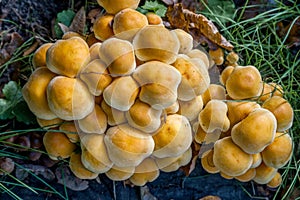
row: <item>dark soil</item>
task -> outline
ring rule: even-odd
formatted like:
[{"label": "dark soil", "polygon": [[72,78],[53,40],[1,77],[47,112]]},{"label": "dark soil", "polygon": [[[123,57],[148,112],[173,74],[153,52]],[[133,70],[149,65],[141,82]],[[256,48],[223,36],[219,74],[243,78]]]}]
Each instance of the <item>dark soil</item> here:
[{"label": "dark soil", "polygon": [[[158,179],[151,183],[147,183],[147,188],[136,187],[132,187],[121,182],[114,182],[110,180],[104,175],[100,175],[100,183],[95,180],[89,181],[89,188],[83,191],[78,192],[66,189],[55,180],[48,183],[62,194],[72,200],[81,199],[97,200],[120,199],[129,200],[140,199],[154,199],[155,196],[158,199],[176,199],[180,200],[199,199],[207,195],[215,195],[225,200],[242,199],[244,200],[251,199],[250,195],[263,197],[265,196],[270,197],[270,191],[263,187],[252,183],[242,183],[235,180],[227,180],[216,174],[214,175],[208,174],[202,169],[198,159],[195,170],[187,178],[181,170],[171,173],[162,173]],[[58,12],[68,8],[68,1],[50,0],[0,0],[1,7],[0,12],[1,19],[6,19],[0,22],[0,34],[4,31],[11,32],[18,32],[25,40],[29,37],[35,36],[47,39],[52,38],[52,28],[53,20]],[[51,199],[62,199],[58,195],[49,193],[41,192],[35,194],[31,191],[22,187],[14,187],[12,191],[25,200]],[[43,188],[50,190],[45,186],[34,177],[29,177],[23,181],[33,187]],[[0,199],[7,200],[12,198],[6,193],[1,193]],[[79,8],[83,3],[79,0],[75,5]],[[141,192],[148,188],[150,193]]]}]

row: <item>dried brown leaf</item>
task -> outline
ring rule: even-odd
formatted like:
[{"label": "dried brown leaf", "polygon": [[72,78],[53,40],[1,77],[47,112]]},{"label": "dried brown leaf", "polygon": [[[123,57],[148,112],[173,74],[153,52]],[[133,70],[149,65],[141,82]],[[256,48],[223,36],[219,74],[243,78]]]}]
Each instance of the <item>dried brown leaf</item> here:
[{"label": "dried brown leaf", "polygon": [[78,33],[83,34],[84,32],[84,31],[86,24],[86,15],[84,7],[80,7],[82,8],[77,12],[72,21],[71,25],[69,27],[69,31],[77,32]]},{"label": "dried brown leaf", "polygon": [[89,182],[85,180],[80,179],[73,175],[73,174],[67,166],[63,166],[63,165],[59,167],[58,167],[55,172],[56,178],[58,179],[58,183],[64,185],[68,188],[75,191],[81,191],[86,190],[89,186]]},{"label": "dried brown leaf", "polygon": [[87,19],[91,20],[91,23],[95,23],[93,22],[99,17],[101,13],[101,9],[99,8],[94,8],[96,9],[91,9],[88,14],[87,17]]},{"label": "dried brown leaf", "polygon": [[11,57],[14,52],[15,52],[17,48],[21,46],[24,41],[22,37],[17,32],[13,32],[13,33],[6,35],[2,36],[1,34],[2,39],[1,40],[0,59],[0,65],[1,65],[8,61]]},{"label": "dried brown leaf", "polygon": [[192,150],[192,160],[185,166],[181,167],[181,168],[184,172],[186,176],[189,176],[191,173],[195,168],[197,159],[198,159],[199,152],[201,147],[199,144],[194,141],[191,146]]},{"label": "dried brown leaf", "polygon": [[26,56],[30,54],[36,50],[40,44],[40,42],[36,41],[35,41],[31,46],[24,51],[23,56]]},{"label": "dried brown leaf", "polygon": [[166,15],[170,23],[171,27],[175,28],[179,28],[184,30],[192,34],[195,40],[196,40],[200,43],[203,42],[203,35],[208,40],[214,44],[221,47],[231,51],[233,48],[232,44],[223,37],[218,30],[214,24],[204,16],[200,14],[196,14],[188,10],[183,8],[182,4],[176,4],[172,6],[169,6]]},{"label": "dried brown leaf", "polygon": [[48,168],[44,166],[39,165],[27,164],[23,164],[22,167],[17,167],[16,170],[16,178],[20,180],[22,180],[26,179],[29,175],[30,174],[29,172],[33,173],[36,175],[40,175],[44,178],[50,181],[51,181],[55,179],[55,176],[53,172]]}]

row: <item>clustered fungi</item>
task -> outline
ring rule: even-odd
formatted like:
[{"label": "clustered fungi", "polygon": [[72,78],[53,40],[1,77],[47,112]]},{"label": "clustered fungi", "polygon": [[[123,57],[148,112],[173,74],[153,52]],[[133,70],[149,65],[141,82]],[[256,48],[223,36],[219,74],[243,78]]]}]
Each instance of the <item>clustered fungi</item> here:
[{"label": "clustered fungi", "polygon": [[[289,103],[283,99],[280,88],[276,85],[263,83],[259,72],[254,66],[236,66],[238,58],[233,52],[227,56],[227,61],[234,64],[223,71],[220,77],[221,85],[211,84],[208,70],[211,64],[207,54],[197,49],[193,49],[193,37],[180,29],[168,30],[162,23],[162,19],[153,13],[144,15],[134,10],[138,6],[139,0],[113,2],[98,0],[98,3],[106,9],[107,13],[96,20],[93,27],[95,36],[99,41],[89,46],[86,41],[76,34],[65,34],[62,40],[42,45],[33,55],[33,64],[35,70],[23,88],[23,96],[30,109],[36,116],[40,126],[49,128],[43,139],[44,145],[50,158],[56,160],[70,157],[69,165],[73,173],[81,179],[93,179],[103,172],[112,180],[128,180],[135,185],[143,185],[156,179],[159,175],[159,171],[169,172],[174,171],[190,162],[192,157],[191,145],[194,140],[204,146],[209,143],[215,143],[214,148],[203,153],[201,160],[204,169],[210,173],[220,172],[223,177],[234,177],[242,181],[254,180],[258,183],[276,185],[275,180],[281,180],[277,170],[289,161],[292,150],[292,141],[286,130],[292,126],[293,111]],[[215,56],[215,63],[224,61]],[[76,150],[79,143],[80,151]]]}]

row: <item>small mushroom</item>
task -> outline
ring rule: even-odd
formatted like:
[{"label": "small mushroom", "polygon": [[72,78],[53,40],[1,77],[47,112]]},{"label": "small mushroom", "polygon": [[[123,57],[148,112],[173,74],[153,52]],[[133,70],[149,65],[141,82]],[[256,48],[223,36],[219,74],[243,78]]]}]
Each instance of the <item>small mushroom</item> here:
[{"label": "small mushroom", "polygon": [[82,148],[81,160],[84,166],[89,170],[95,173],[104,173],[108,171],[113,165],[112,161],[109,159],[105,144],[104,143],[104,135],[94,134],[89,134],[81,137],[81,150]]},{"label": "small mushroom", "polygon": [[69,166],[71,170],[75,176],[81,179],[93,179],[97,178],[99,174],[98,173],[94,173],[85,168],[83,164],[82,163],[81,158],[81,154],[79,153],[73,152],[70,157],[69,164]]},{"label": "small mushroom", "polygon": [[95,37],[96,38],[100,40],[100,41],[104,41],[109,38],[113,36],[114,36],[113,27],[112,27],[114,16],[115,15],[107,14],[99,17],[95,20],[93,26],[93,30]]},{"label": "small mushroom", "polygon": [[281,86],[275,83],[264,83],[263,85],[263,89],[262,93],[259,98],[258,100],[262,102],[264,102],[273,96],[278,96],[282,97],[283,95],[283,90]]},{"label": "small mushroom", "polygon": [[95,43],[89,47],[90,57],[90,62],[96,59],[100,59],[99,55],[99,51],[102,44],[101,42],[97,42]]},{"label": "small mushroom", "polygon": [[220,48],[216,48],[218,49],[209,49],[209,54],[213,61],[214,61],[216,65],[222,65],[224,61],[224,53],[222,49]]},{"label": "small mushroom", "polygon": [[25,85],[23,86],[22,91],[23,97],[27,104],[29,108],[35,115],[36,116],[41,119],[50,120],[57,118],[56,114],[50,110],[47,99],[47,89],[48,85],[50,82],[56,75],[50,71],[45,67],[39,67],[32,73],[29,79]]},{"label": "small mushroom", "polygon": [[108,125],[113,126],[125,123],[127,121],[125,115],[125,111],[122,111],[114,108],[110,106],[103,100],[101,103],[101,107],[107,116],[107,121]]},{"label": "small mushroom", "polygon": [[154,147],[154,141],[151,135],[142,132],[138,130],[133,128],[127,124],[123,124],[121,125],[115,126],[108,129],[104,138],[104,140],[108,153],[110,160],[116,165],[122,167],[127,167],[136,166],[140,164],[144,159],[152,154]]},{"label": "small mushroom", "polygon": [[69,158],[72,152],[76,149],[76,145],[72,143],[64,133],[60,132],[53,132],[47,131],[43,138],[43,143],[47,152],[49,157],[54,160]]},{"label": "small mushroom", "polygon": [[94,98],[92,94],[91,94],[86,86],[80,79],[76,78],[71,78],[63,76],[57,76],[52,79],[48,85],[47,92],[47,97],[50,110],[58,117],[64,120],[76,120],[81,119],[85,117],[93,111],[94,107]]},{"label": "small mushroom", "polygon": [[116,77],[120,76],[129,75],[135,70],[136,66],[134,51],[132,44],[130,42],[116,38],[111,38],[106,40],[105,40],[102,44],[100,48],[99,55],[100,59],[107,65],[107,68],[110,73],[111,77]]},{"label": "small mushroom", "polygon": [[141,29],[135,36],[133,40],[133,44],[137,58],[142,61],[146,61],[157,60],[169,64],[173,63],[176,59],[176,55],[177,55],[180,47],[180,43],[175,33],[170,31],[163,26],[157,25],[148,25]]},{"label": "small mushroom", "polygon": [[252,168],[249,169],[243,174],[235,177],[233,177],[241,182],[246,182],[250,181],[255,177],[256,173],[256,169]]},{"label": "small mushroom", "polygon": [[158,110],[154,109],[149,105],[145,103],[144,103],[137,99],[136,101],[131,107],[125,114],[128,124],[137,129],[142,131],[146,133],[150,133],[154,132],[160,127],[161,123],[160,117],[162,112],[162,110]]},{"label": "small mushroom", "polygon": [[196,58],[200,59],[205,65],[207,70],[208,68],[209,70],[210,65],[210,61],[209,61],[207,53],[206,53],[203,51],[199,49],[193,49],[186,54],[186,55],[191,58]]},{"label": "small mushroom", "polygon": [[267,187],[271,188],[274,189],[272,188],[277,188],[281,185],[282,181],[282,177],[280,173],[278,171],[273,178],[267,183]]},{"label": "small mushroom", "polygon": [[137,8],[139,3],[140,3],[140,0],[106,0],[97,0],[98,4],[103,7],[106,11],[106,12],[111,14],[115,14],[120,11],[124,9],[129,8],[135,9]]},{"label": "small mushroom", "polygon": [[174,32],[177,36],[179,40],[180,44],[179,53],[182,54],[186,54],[192,50],[193,46],[193,37],[188,33],[181,29],[175,29],[170,32]]},{"label": "small mushroom", "polygon": [[37,117],[36,119],[38,124],[39,124],[40,127],[47,129],[58,127],[64,120],[63,120],[59,118],[55,118],[50,120],[42,119]]},{"label": "small mushroom", "polygon": [[227,103],[228,111],[227,115],[230,121],[230,126],[232,127],[244,119],[253,111],[258,108],[260,108],[260,106],[258,103],[250,101],[228,101]]},{"label": "small mushroom", "polygon": [[213,158],[214,150],[212,150],[208,152],[205,156],[201,157],[201,164],[204,170],[207,171],[207,172],[212,174],[219,173],[220,171],[215,165],[213,161]]},{"label": "small mushroom", "polygon": [[188,120],[191,121],[197,118],[199,114],[203,107],[203,103],[202,98],[200,95],[189,101],[178,101],[179,105],[179,109],[178,114],[180,114],[186,117],[187,117]]},{"label": "small mushroom", "polygon": [[112,81],[112,77],[110,76],[106,66],[104,62],[103,62],[99,59],[95,59],[85,66],[82,70],[80,74],[80,78],[87,86],[91,94],[98,96],[102,94],[104,90]]},{"label": "small mushroom", "polygon": [[241,99],[247,99],[257,97],[261,94],[263,88],[263,84],[262,79],[260,73],[256,67],[252,66],[236,66],[232,72],[229,76],[226,82],[226,89],[228,93],[228,94],[231,98],[240,100]]},{"label": "small mushroom", "polygon": [[243,174],[248,170],[249,170],[251,166],[253,161],[253,156],[245,152],[238,146],[233,142],[231,137],[226,137],[217,141],[214,145],[213,162],[216,167],[222,172],[230,176],[238,176]]},{"label": "small mushroom", "polygon": [[238,54],[232,51],[229,53],[228,54],[226,57],[226,61],[227,60],[229,65],[232,66],[237,66],[237,62],[239,61],[239,57]]},{"label": "small mushroom", "polygon": [[234,71],[235,67],[231,66],[227,66],[222,72],[219,79],[220,83],[225,86],[226,84],[226,82],[233,71]]},{"label": "small mushroom", "polygon": [[130,8],[126,8],[117,13],[114,18],[113,25],[113,31],[116,37],[122,39],[126,40],[131,41],[137,32],[142,28],[148,25],[148,21],[146,16],[143,14],[135,10]]},{"label": "small mushroom", "polygon": [[78,75],[81,69],[90,61],[90,57],[89,48],[86,42],[82,38],[78,37],[72,37],[66,40],[57,40],[47,51],[46,58],[47,66],[49,70],[60,75],[63,75],[72,78]]},{"label": "small mushroom", "polygon": [[190,146],[192,142],[192,133],[190,124],[187,118],[181,115],[175,114],[171,115],[168,115],[165,122],[159,130],[153,134],[153,138],[155,143],[155,146],[153,154],[156,157],[160,158],[169,157],[173,157],[178,156],[184,153]]},{"label": "small mushroom", "polygon": [[135,168],[134,166],[128,167],[121,167],[114,165],[113,166],[110,170],[105,173],[108,178],[114,181],[122,181],[126,180],[132,176],[134,174]]},{"label": "small mushroom", "polygon": [[293,149],[293,143],[292,139],[289,134],[281,133],[276,133],[276,135],[274,141],[264,149],[261,153],[262,154],[263,162],[268,166],[279,169],[280,168],[287,164],[287,163],[290,159],[292,155]]},{"label": "small mushroom", "polygon": [[230,122],[227,116],[227,105],[223,101],[214,99],[210,101],[209,101],[201,112],[200,112],[198,117],[199,123],[202,129],[207,133],[214,132],[212,131],[219,130],[225,132],[229,129],[230,125]]},{"label": "small mushroom", "polygon": [[278,170],[272,167],[267,166],[263,161],[256,169],[255,167],[256,173],[256,174],[254,178],[253,179],[256,183],[261,184],[266,184],[272,180],[275,176]]},{"label": "small mushroom", "polygon": [[147,14],[146,12],[146,15],[148,22],[149,25],[163,25],[163,21],[161,17],[158,15],[152,12],[148,12]]},{"label": "small mushroom", "polygon": [[276,120],[274,116],[271,112],[267,110],[262,108],[258,108],[251,112],[245,119],[233,126],[231,133],[232,139],[236,144],[246,152],[250,154],[255,154],[261,152],[265,148],[272,143],[275,137],[276,129]]},{"label": "small mushroom", "polygon": [[146,184],[147,182],[151,182],[158,178],[159,174],[159,170],[158,167],[153,159],[149,157],[150,158],[146,158],[137,166],[135,168],[134,174],[129,178],[130,182],[137,186],[142,186]]},{"label": "small mushroom", "polygon": [[264,108],[272,112],[274,115],[277,121],[277,131],[284,131],[288,129],[292,126],[294,114],[293,109],[287,100],[279,96],[274,96],[264,102],[262,106]]},{"label": "small mushroom", "polygon": [[224,87],[220,85],[214,84],[210,84],[206,91],[201,95],[203,100],[203,104],[206,105],[210,100],[214,99],[221,100],[225,100],[226,98],[226,92]]},{"label": "small mushroom", "polygon": [[115,79],[108,87],[104,88],[103,96],[106,103],[110,106],[121,111],[128,111],[130,108],[134,103],[136,98],[137,98],[139,91],[139,87],[135,80],[130,76],[126,76]]},{"label": "small mushroom", "polygon": [[81,130],[85,133],[93,133],[102,134],[106,131],[107,127],[107,119],[106,115],[102,109],[99,105],[95,104],[94,109],[92,112],[82,119],[81,119],[77,121],[80,129]]},{"label": "small mushroom", "polygon": [[185,56],[178,56],[176,60],[172,65],[179,71],[182,77],[177,91],[178,93],[178,99],[184,101],[188,101],[205,92],[209,86],[210,80],[208,72],[206,68],[203,63],[199,62],[199,60],[197,59],[191,59]]},{"label": "small mushroom", "polygon": [[179,84],[181,80],[181,76],[179,72],[172,66],[158,61],[150,61],[141,65],[137,68],[133,74],[133,78],[137,81],[141,89],[139,96],[139,99],[153,107],[153,108],[158,110],[166,108],[172,105],[177,99],[177,89]]},{"label": "small mushroom", "polygon": [[74,122],[75,121],[67,121],[69,122],[65,122],[59,126],[59,130],[62,132],[69,138],[70,142],[75,143],[79,142],[80,140],[77,128]]},{"label": "small mushroom", "polygon": [[[172,172],[177,170],[181,167],[186,165],[191,161],[192,157],[192,149],[190,148],[181,155],[177,157],[177,159],[168,165],[164,167],[160,167],[161,171],[166,172]],[[161,158],[164,159],[168,159],[166,158]]]},{"label": "small mushroom", "polygon": [[42,67],[46,67],[46,53],[49,48],[54,44],[52,43],[46,43],[42,45],[34,52],[32,59],[32,64],[34,68]]}]

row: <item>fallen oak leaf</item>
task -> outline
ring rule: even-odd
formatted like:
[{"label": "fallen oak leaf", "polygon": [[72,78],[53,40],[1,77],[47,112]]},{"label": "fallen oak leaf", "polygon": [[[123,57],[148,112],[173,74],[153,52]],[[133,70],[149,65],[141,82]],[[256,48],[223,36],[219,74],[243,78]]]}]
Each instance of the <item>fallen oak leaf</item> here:
[{"label": "fallen oak leaf", "polygon": [[[184,30],[189,33],[198,33],[204,36],[210,41],[218,46],[219,46],[230,51],[234,48],[233,45],[222,36],[214,24],[204,16],[200,14],[196,14],[188,10],[183,8],[182,4],[176,4],[172,6],[169,6],[166,15],[171,26],[171,27],[175,28],[179,28]],[[196,40],[198,39],[195,34],[192,34]],[[199,41],[200,43],[203,41]]]}]

